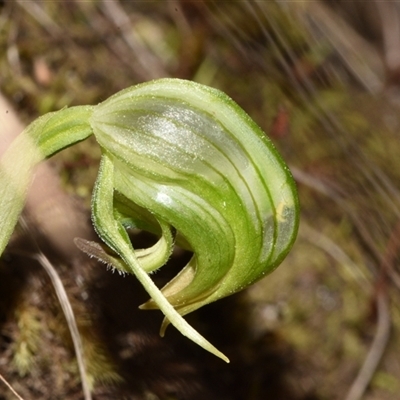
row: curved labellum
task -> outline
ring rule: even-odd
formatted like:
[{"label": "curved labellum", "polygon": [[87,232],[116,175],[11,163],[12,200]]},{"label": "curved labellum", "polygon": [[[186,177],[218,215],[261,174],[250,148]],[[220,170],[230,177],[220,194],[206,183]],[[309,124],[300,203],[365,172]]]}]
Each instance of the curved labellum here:
[{"label": "curved labellum", "polygon": [[[90,119],[92,130],[103,151],[102,165],[93,198],[93,220],[98,234],[114,253],[111,257],[102,249],[96,251],[98,257],[120,269],[133,272],[147,289],[152,299],[141,308],[160,308],[166,316],[162,329],[170,322],[197,343],[222,358],[228,360],[185,322],[182,316],[204,305],[241,290],[276,268],[286,255],[294,242],[298,225],[298,207],[295,185],[288,169],[268,138],[241,108],[222,92],[196,83],[174,79],[160,79],[123,90],[97,106]],[[164,265],[171,253],[174,240],[183,247],[193,251],[193,257],[186,267],[159,292],[147,273]],[[161,236],[160,243],[147,250],[134,251],[126,231],[128,225],[157,233]],[[82,245],[90,253],[90,243]],[[120,260],[113,264],[112,257],[116,257]]]}]

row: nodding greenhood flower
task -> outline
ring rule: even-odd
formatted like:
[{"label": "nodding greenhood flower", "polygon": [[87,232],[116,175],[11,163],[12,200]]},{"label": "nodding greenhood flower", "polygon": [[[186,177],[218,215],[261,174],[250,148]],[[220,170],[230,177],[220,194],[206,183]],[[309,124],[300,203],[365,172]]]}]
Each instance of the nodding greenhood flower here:
[{"label": "nodding greenhood flower", "polygon": [[[160,79],[123,90],[97,106],[86,109],[75,107],[83,116],[84,137],[93,132],[102,150],[101,164],[92,199],[92,218],[95,229],[106,246],[80,239],[75,240],[79,248],[122,271],[135,274],[151,296],[151,300],[143,305],[143,309],[160,308],[166,317],[160,331],[163,335],[168,322],[202,347],[227,361],[229,360],[181,318],[202,306],[241,290],[275,269],[287,254],[294,241],[298,226],[298,201],[294,182],[288,169],[268,138],[241,108],[222,92],[196,83],[174,79]],[[185,268],[161,290],[156,287],[148,274],[164,265],[170,256],[175,243],[193,252],[193,256]],[[134,250],[127,232],[130,226],[159,234],[159,241],[148,249]],[[45,149],[40,150],[47,156],[53,151]],[[52,136],[63,136],[60,131]]]}]

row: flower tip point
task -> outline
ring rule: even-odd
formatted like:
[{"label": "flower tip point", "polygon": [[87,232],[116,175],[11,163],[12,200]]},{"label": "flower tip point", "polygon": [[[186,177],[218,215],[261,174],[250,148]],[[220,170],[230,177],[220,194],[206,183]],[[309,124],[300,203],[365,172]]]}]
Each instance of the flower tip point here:
[{"label": "flower tip point", "polygon": [[229,364],[230,362],[229,358],[224,355],[223,353],[220,352],[216,353],[212,353],[224,361]]}]

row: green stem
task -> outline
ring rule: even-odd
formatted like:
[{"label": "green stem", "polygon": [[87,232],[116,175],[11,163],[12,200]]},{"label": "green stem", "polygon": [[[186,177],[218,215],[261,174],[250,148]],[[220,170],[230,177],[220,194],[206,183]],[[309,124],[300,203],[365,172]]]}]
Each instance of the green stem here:
[{"label": "green stem", "polygon": [[90,106],[81,106],[50,113],[38,119],[27,127],[13,142],[0,160],[0,209],[3,216],[0,220],[0,256],[8,243],[23,208],[32,177],[34,167],[41,161],[59,151],[69,146],[85,139],[93,133],[88,122],[94,107]]}]

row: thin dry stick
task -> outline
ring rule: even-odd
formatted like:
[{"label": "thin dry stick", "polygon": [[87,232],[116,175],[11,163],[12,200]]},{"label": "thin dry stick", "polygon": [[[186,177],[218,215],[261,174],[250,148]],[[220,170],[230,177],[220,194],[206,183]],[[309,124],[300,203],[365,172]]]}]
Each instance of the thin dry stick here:
[{"label": "thin dry stick", "polygon": [[322,37],[323,41],[329,42],[341,58],[344,64],[357,80],[362,84],[365,89],[371,93],[379,93],[384,89],[385,75],[385,70],[382,59],[378,52],[351,27],[339,14],[334,12],[322,1],[313,1],[309,7],[305,7],[301,2],[291,2],[290,9],[295,12],[298,20],[308,27],[309,31],[315,35]]},{"label": "thin dry stick", "polygon": [[[293,166],[289,166],[292,173],[296,180],[297,181],[325,195],[336,202],[349,217],[360,236],[368,247],[369,250],[377,262],[381,263],[383,259],[381,252],[374,239],[371,235],[370,230],[349,205],[345,197],[349,195],[339,188],[334,186],[331,182],[324,181]],[[374,268],[373,272],[376,272]]]},{"label": "thin dry stick", "polygon": [[384,49],[384,55],[387,67],[392,71],[397,71],[400,66],[400,15],[398,5],[388,2],[383,2],[375,0],[376,5],[381,21],[382,33]]},{"label": "thin dry stick", "polygon": [[0,375],[0,380],[4,382],[4,383],[16,397],[20,400],[24,400],[13,388],[1,374]]},{"label": "thin dry stick", "polygon": [[[385,293],[378,288],[378,292],[376,298],[378,318],[376,334],[367,356],[357,376],[349,390],[345,400],[360,400],[364,394],[371,380],[382,357],[389,340],[390,334],[391,322],[390,317],[389,302]],[[337,193],[322,182],[317,180],[313,177],[303,173],[299,170],[295,168],[292,172],[296,178],[303,183],[323,193],[337,202],[339,199]],[[357,224],[357,219],[348,212],[357,228],[360,230],[360,224]],[[388,261],[390,260],[391,245],[389,250]],[[383,263],[383,268],[386,267],[384,258]],[[346,211],[346,208],[342,202],[342,206]],[[379,252],[378,259],[382,259]]]},{"label": "thin dry stick", "polygon": [[391,323],[390,316],[389,301],[385,291],[388,283],[387,279],[394,276],[390,273],[394,271],[393,266],[395,258],[400,246],[399,236],[400,230],[400,222],[394,228],[388,242],[383,260],[380,267],[380,275],[377,280],[376,287],[377,294],[376,298],[378,317],[378,325],[375,337],[373,343],[366,359],[357,377],[351,387],[345,400],[357,400],[361,399],[380,361],[389,340]]},{"label": "thin dry stick", "polygon": [[383,354],[389,340],[391,324],[390,318],[389,303],[386,294],[380,291],[377,296],[377,302],[378,320],[376,333],[373,342],[366,358],[345,399],[346,400],[361,400],[374,374]]},{"label": "thin dry stick", "polygon": [[28,255],[32,258],[35,258],[43,267],[49,276],[64,314],[70,331],[73,343],[79,369],[84,397],[85,400],[91,400],[92,398],[89,384],[86,372],[86,365],[83,353],[83,347],[76,321],[74,313],[63,284],[57,272],[46,256],[43,253],[40,249],[35,239],[31,233],[24,219],[21,217],[20,222],[24,229],[29,235],[37,248],[38,253],[36,254]]},{"label": "thin dry stick", "polygon": [[386,252],[383,260],[381,264],[381,272],[382,276],[381,279],[390,278],[393,283],[400,289],[400,276],[394,267],[397,255],[399,251],[400,247],[400,219],[393,229],[386,248]]},{"label": "thin dry stick", "polygon": [[340,264],[347,268],[347,269],[350,274],[360,286],[363,290],[372,291],[372,285],[363,270],[352,260],[350,256],[346,254],[344,250],[326,235],[310,226],[303,221],[300,226],[300,235],[306,238],[309,242],[323,250]]},{"label": "thin dry stick", "polygon": [[132,24],[128,15],[118,1],[114,0],[103,0],[101,4],[105,14],[118,29],[120,29],[121,35],[125,42],[134,53],[141,70],[141,75],[146,76],[146,79],[154,79],[167,75],[166,71],[165,71],[161,62],[155,54],[149,51],[133,28]]},{"label": "thin dry stick", "polygon": [[60,37],[62,34],[62,30],[52,18],[41,8],[39,4],[33,1],[16,0],[17,4],[33,17],[44,29],[46,29],[48,33],[54,37]]},{"label": "thin dry stick", "polygon": [[91,400],[92,398],[89,384],[86,372],[86,365],[83,353],[83,348],[74,313],[65,290],[65,289],[57,272],[48,259],[41,251],[35,257],[47,272],[51,280],[66,319],[71,335],[74,347],[79,369],[84,396],[85,400]]}]

